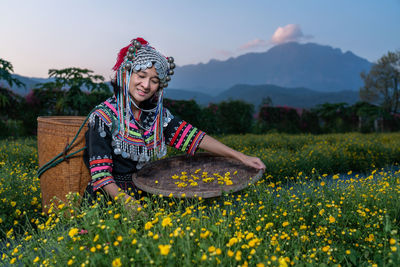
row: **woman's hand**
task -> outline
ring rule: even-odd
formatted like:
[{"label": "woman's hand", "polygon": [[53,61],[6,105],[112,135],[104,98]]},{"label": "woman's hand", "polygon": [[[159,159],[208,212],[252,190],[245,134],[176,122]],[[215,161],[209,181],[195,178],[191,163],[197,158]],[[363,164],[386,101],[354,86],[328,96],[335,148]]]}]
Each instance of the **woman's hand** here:
[{"label": "woman's hand", "polygon": [[199,146],[201,148],[209,152],[222,156],[233,158],[239,160],[246,165],[257,169],[261,169],[265,170],[266,168],[265,164],[258,158],[256,157],[248,156],[229,147],[223,144],[210,136],[206,135],[205,135],[202,141]]},{"label": "woman's hand", "polygon": [[257,157],[254,157],[246,155],[243,154],[243,155],[240,160],[241,160],[241,162],[248,166],[258,169],[263,170],[265,171],[266,167],[264,163]]},{"label": "woman's hand", "polygon": [[125,194],[124,199],[124,203],[123,203],[128,213],[132,219],[136,219],[138,216],[146,218],[148,217],[147,213],[143,211],[143,208],[138,201],[132,198],[132,197]]}]

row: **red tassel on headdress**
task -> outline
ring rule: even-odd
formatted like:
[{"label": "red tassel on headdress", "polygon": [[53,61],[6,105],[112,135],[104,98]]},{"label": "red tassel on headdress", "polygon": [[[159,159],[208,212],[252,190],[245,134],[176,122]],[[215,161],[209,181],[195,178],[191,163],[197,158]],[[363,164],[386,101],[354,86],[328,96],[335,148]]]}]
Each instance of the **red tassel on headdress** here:
[{"label": "red tassel on headdress", "polygon": [[128,49],[131,45],[130,43],[129,45],[126,45],[128,46],[122,48],[119,53],[117,57],[117,61],[113,68],[111,68],[115,71],[117,71],[122,63],[123,63],[124,59],[125,55],[126,56]]},{"label": "red tassel on headdress", "polygon": [[137,42],[138,41],[143,45],[147,45],[148,43],[146,40],[140,37],[136,38]]}]

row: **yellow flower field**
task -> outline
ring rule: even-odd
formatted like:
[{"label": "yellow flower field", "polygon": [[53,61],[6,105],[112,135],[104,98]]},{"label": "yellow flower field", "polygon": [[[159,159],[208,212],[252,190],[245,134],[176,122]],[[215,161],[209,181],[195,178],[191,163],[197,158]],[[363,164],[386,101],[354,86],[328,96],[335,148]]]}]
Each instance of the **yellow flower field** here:
[{"label": "yellow flower field", "polygon": [[[400,134],[363,135],[359,134],[314,136],[266,135],[227,136],[219,139],[249,154],[260,156],[267,166],[265,177],[256,184],[238,193],[225,195],[215,199],[191,199],[183,200],[172,197],[149,196],[143,193],[141,201],[142,207],[133,218],[118,202],[100,202],[91,206],[74,204],[78,196],[74,194],[69,195],[70,203],[55,203],[48,216],[41,214],[39,181],[35,175],[37,160],[34,140],[24,140],[0,142],[0,191],[1,227],[3,234],[1,253],[2,262],[12,265],[55,266],[194,266],[308,266],[324,265],[333,266],[399,266],[400,172],[396,164],[400,158]],[[177,181],[185,170],[179,170]]]}]

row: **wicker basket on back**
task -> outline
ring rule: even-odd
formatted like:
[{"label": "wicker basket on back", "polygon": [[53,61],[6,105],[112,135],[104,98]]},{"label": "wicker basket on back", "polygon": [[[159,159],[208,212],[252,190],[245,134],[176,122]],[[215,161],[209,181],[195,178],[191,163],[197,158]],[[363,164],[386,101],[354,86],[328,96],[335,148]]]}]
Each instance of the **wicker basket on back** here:
[{"label": "wicker basket on back", "polygon": [[[52,199],[55,197],[66,202],[66,195],[71,192],[78,192],[82,196],[87,185],[90,180],[90,174],[83,161],[83,151],[78,153],[70,158],[66,159],[59,164],[49,169],[42,174],[40,178],[40,183],[42,195],[42,201],[43,211],[47,212]],[[41,167],[61,152],[63,152],[68,144],[72,141],[80,127],[84,121],[86,117],[76,116],[50,116],[48,117],[38,117],[38,145],[39,167]],[[87,128],[83,128],[73,145],[67,153],[75,151],[84,147],[85,143],[84,134]]]}]

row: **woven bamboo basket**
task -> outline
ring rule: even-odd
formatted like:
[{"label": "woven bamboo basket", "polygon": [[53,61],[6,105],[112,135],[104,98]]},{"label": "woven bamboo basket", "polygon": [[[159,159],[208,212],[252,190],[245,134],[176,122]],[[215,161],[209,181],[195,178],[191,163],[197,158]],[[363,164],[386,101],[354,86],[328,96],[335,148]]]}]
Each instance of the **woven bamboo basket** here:
[{"label": "woven bamboo basket", "polygon": [[[40,178],[40,182],[42,197],[42,210],[47,213],[51,200],[55,197],[60,200],[66,201],[66,195],[71,192],[78,192],[82,196],[87,185],[90,180],[90,173],[83,161],[83,150],[70,158],[63,161],[59,164],[51,168],[42,174]],[[38,145],[39,167],[41,167],[60,153],[64,151],[65,147],[72,141],[80,127],[84,121],[86,117],[76,116],[50,116],[46,117],[38,117],[38,131],[37,135],[38,139]],[[84,127],[67,154],[79,150],[85,146],[85,139],[84,135],[86,131],[86,127]]]}]

